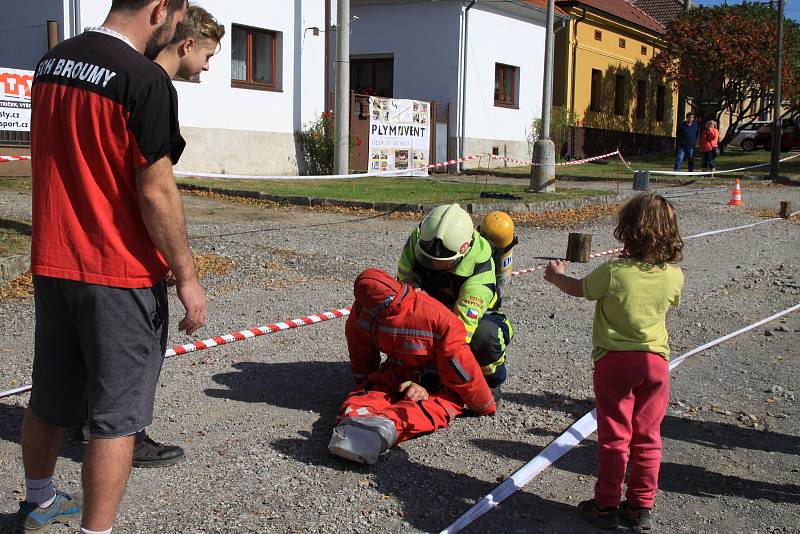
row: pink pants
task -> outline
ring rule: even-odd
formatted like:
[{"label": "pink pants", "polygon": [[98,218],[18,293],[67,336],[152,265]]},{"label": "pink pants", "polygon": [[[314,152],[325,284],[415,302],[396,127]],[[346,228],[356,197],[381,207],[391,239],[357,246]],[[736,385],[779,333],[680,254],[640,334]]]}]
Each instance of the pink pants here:
[{"label": "pink pants", "polygon": [[598,421],[598,473],[595,488],[595,500],[599,507],[615,507],[619,505],[627,464],[631,464],[626,497],[633,506],[651,508],[657,491],[662,447],[660,425],[665,415],[669,394],[669,377],[668,364],[660,355],[644,352],[609,352],[596,363],[593,377]]}]

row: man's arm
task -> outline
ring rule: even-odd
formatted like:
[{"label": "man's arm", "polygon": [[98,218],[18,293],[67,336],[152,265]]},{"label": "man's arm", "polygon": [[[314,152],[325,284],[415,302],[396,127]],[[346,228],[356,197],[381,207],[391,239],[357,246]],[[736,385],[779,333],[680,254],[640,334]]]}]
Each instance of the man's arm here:
[{"label": "man's arm", "polygon": [[190,335],[206,323],[207,300],[196,276],[192,254],[188,244],[183,205],[172,174],[172,161],[167,155],[150,165],[136,169],[136,183],[142,217],[152,241],[164,257],[171,270],[176,282],[178,296],[186,311],[185,317],[179,324],[179,329]]},{"label": "man's arm", "polygon": [[345,335],[347,343],[350,364],[354,379],[356,383],[362,383],[373,372],[378,370],[381,360],[379,350],[374,346],[370,331],[371,325],[367,319],[361,317],[360,304],[354,303],[349,316],[345,324]]},{"label": "man's arm", "polygon": [[439,336],[434,349],[435,363],[442,383],[447,387],[457,393],[467,407],[477,415],[487,415],[496,412],[496,404],[480,367],[468,346],[464,341],[465,332],[463,324],[453,316],[448,314],[437,329]]},{"label": "man's arm", "polygon": [[462,322],[466,330],[466,342],[470,343],[480,320],[485,313],[494,303],[495,295],[487,286],[477,281],[470,279],[462,285],[458,298],[454,305],[453,310],[455,314]]}]

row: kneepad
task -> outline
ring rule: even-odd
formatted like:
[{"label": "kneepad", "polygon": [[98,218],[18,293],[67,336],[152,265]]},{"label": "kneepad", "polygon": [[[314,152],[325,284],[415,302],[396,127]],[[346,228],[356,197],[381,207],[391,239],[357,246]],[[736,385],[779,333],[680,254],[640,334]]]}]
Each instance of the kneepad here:
[{"label": "kneepad", "polygon": [[487,312],[482,317],[470,342],[470,348],[482,369],[485,379],[491,388],[497,387],[507,379],[506,363],[506,348],[513,338],[513,329],[509,321],[504,314],[496,312]]}]

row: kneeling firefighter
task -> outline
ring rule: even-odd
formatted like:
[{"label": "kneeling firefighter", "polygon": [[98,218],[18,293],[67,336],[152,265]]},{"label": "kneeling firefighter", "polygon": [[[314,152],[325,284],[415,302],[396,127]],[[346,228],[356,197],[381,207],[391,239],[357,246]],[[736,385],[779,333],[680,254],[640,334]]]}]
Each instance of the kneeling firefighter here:
[{"label": "kneeling firefighter", "polygon": [[[374,464],[382,452],[397,443],[444,428],[467,408],[475,415],[488,415],[495,412],[496,404],[478,365],[464,341],[465,332],[463,324],[438,301],[425,293],[416,291],[382,270],[370,268],[359,275],[354,284],[355,301],[345,327],[350,363],[356,385],[342,404],[328,448],[334,454],[356,462]],[[419,383],[428,368],[436,368],[441,381],[436,390],[429,391]],[[385,361],[381,362],[381,353],[387,354]]]},{"label": "kneeling firefighter", "polygon": [[435,207],[412,232],[406,243],[399,262],[397,278],[425,291],[448,307],[461,319],[466,329],[466,340],[482,369],[485,379],[497,398],[499,387],[507,378],[506,349],[513,336],[513,330],[506,316],[499,312],[501,297],[498,281],[503,282],[510,278],[512,251],[515,241],[513,223],[507,214],[493,211],[484,218],[480,230],[494,240],[494,244],[474,229],[470,215],[456,203]]}]

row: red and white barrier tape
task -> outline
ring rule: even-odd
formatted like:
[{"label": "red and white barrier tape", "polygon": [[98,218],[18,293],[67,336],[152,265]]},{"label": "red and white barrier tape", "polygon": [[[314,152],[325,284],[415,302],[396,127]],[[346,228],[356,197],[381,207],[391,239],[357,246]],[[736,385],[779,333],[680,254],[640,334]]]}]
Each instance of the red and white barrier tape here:
[{"label": "red and white barrier tape", "polygon": [[378,171],[350,174],[307,176],[265,175],[250,175],[194,172],[184,171],[173,171],[174,176],[202,178],[230,179],[251,180],[327,180],[356,179],[370,177],[394,176],[403,175],[413,175],[418,172],[444,167],[467,161],[480,159],[482,155],[470,155],[459,158],[434,163],[420,167],[401,170],[387,171]]},{"label": "red and white barrier tape", "polygon": [[[348,316],[351,308],[343,308],[302,317],[278,323],[241,330],[224,335],[173,347],[165,352],[164,358],[168,358],[251,338],[331,320]],[[0,393],[0,399],[28,392],[32,389],[31,385],[20,386]]]},{"label": "red and white barrier tape", "polygon": [[[619,154],[619,150],[605,154],[586,158],[578,160],[572,160],[553,164],[553,166],[560,166],[579,165],[611,157]],[[486,154],[490,159],[506,161],[507,162],[522,165],[544,165],[542,164],[538,164],[528,160],[519,160],[491,154]]]},{"label": "red and white barrier tape", "polygon": [[[536,456],[474,505],[454,522],[439,534],[453,534],[462,530],[529,482],[567,453],[596,430],[597,426],[596,411],[593,409],[574,423],[563,433],[550,443]],[[689,357],[770,322],[799,309],[800,303],[789,308],[734,332],[702,345],[672,360],[669,365],[670,372]]]},{"label": "red and white barrier tape", "polygon": [[19,161],[23,161],[30,160],[32,156],[12,156],[0,155],[0,163],[5,162]]},{"label": "red and white barrier tape", "polygon": [[351,308],[343,308],[331,311],[319,313],[283,322],[241,330],[232,333],[182,345],[178,345],[166,351],[164,358],[171,357],[227,344],[251,338],[331,320],[348,316]]},{"label": "red and white barrier tape", "polygon": [[[263,326],[255,327],[182,345],[178,345],[166,351],[164,357],[166,358],[206,349],[268,334],[348,316],[351,308],[344,308],[326,312],[318,313],[287,321]],[[685,237],[684,241],[698,238],[753,227],[758,225],[781,220],[780,217],[740,226],[710,231]],[[0,399],[27,392],[32,388],[29,384],[18,388],[0,392]],[[612,255],[621,252],[623,248],[615,248],[590,254],[590,259]],[[527,269],[512,271],[511,276],[517,276],[541,270],[546,268],[546,264]]]},{"label": "red and white barrier tape", "polygon": [[[623,251],[623,248],[615,248],[604,251],[592,253],[589,256],[590,259],[616,254]],[[543,264],[534,267],[517,271],[512,271],[511,276],[516,276],[529,273],[538,271],[546,268],[547,264]],[[567,261],[566,263],[571,263]]]}]

